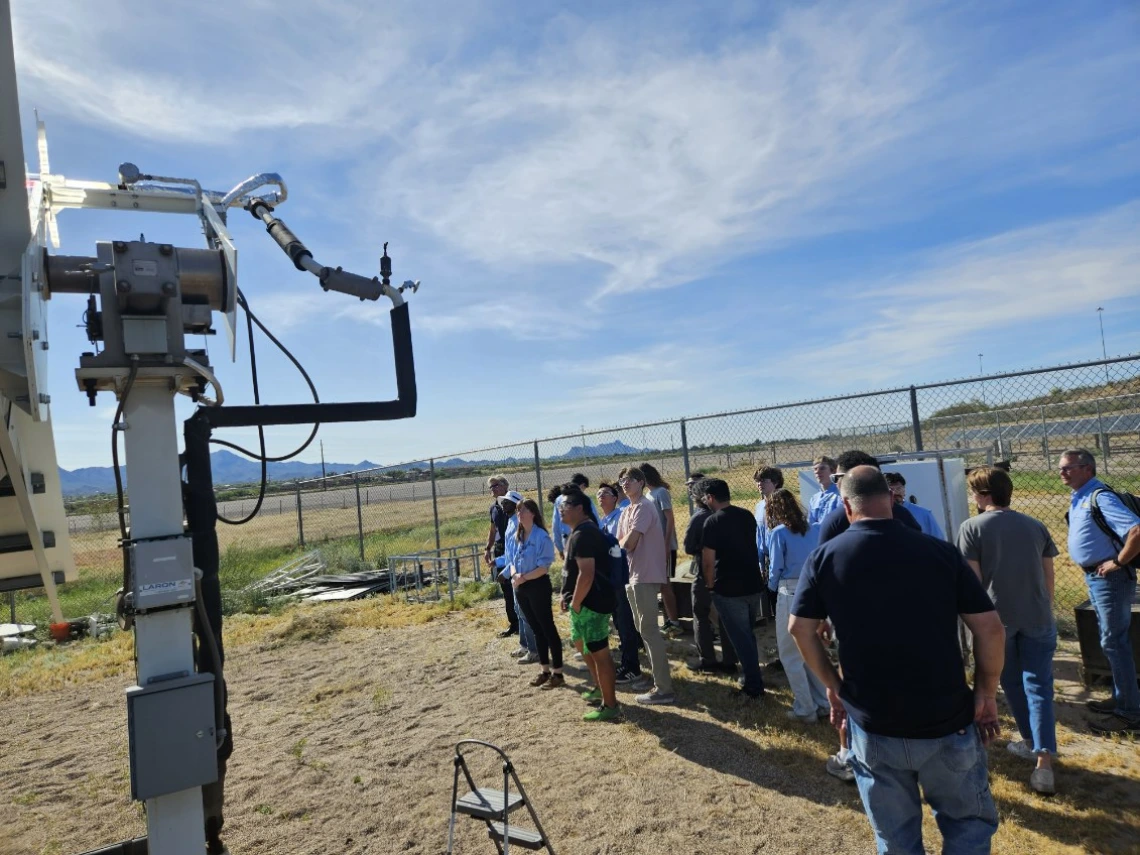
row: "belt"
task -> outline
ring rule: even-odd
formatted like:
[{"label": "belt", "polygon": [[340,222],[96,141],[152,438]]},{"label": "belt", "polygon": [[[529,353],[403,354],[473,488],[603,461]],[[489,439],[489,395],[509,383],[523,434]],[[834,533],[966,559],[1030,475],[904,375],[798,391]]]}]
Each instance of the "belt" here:
[{"label": "belt", "polygon": [[1092,573],[1096,572],[1099,565],[1105,561],[1109,561],[1116,557],[1115,556],[1111,556],[1087,566],[1082,566],[1082,570],[1087,573]]}]

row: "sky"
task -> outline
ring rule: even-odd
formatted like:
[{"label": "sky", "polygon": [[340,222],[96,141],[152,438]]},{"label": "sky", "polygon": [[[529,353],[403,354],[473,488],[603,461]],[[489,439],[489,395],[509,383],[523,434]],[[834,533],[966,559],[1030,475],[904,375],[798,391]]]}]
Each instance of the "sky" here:
[{"label": "sky", "polygon": [[[34,108],[47,124],[53,174],[112,182],[124,160],[151,174],[185,176],[224,191],[254,172],[277,171],[288,183],[289,200],[277,211],[322,263],[373,276],[387,240],[396,280],[421,279],[423,288],[410,298],[420,409],[414,421],[321,427],[329,461],[394,463],[593,428],[968,376],[1003,371],[1101,357],[1100,306],[1108,355],[1140,352],[1140,7],[1130,2],[557,3],[267,2],[12,0],[25,149],[34,172]],[[239,279],[254,310],[303,361],[327,401],[393,398],[388,305],[322,292],[313,276],[298,272],[251,217],[234,211],[229,225],[240,252]],[[64,468],[110,465],[109,441],[91,441],[114,415],[108,394],[90,409],[72,374],[85,342],[80,299],[61,294],[51,302],[50,390],[59,461]],[[59,217],[63,254],[94,255],[96,241],[138,237],[197,247],[202,239],[194,218],[69,210]],[[262,339],[257,350],[264,402],[304,401],[307,392],[293,369]],[[223,334],[207,343],[227,401],[251,401],[247,348],[231,364]],[[270,453],[288,452],[307,430],[277,427],[269,431]],[[250,442],[250,431],[228,431],[225,437]]]}]

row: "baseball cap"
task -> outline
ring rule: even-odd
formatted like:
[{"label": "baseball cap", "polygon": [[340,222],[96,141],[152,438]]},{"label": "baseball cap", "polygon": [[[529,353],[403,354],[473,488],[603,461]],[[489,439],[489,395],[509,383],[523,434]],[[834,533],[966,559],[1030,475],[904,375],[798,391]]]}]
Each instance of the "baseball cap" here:
[{"label": "baseball cap", "polygon": [[497,499],[498,502],[508,501],[517,505],[522,503],[524,501],[524,497],[516,491],[509,491],[505,494]]}]

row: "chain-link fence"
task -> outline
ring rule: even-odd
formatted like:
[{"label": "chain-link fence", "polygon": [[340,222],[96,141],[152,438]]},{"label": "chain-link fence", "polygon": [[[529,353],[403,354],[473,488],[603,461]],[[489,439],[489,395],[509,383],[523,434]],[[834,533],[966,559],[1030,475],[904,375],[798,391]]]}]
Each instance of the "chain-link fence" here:
[{"label": "chain-link fence", "polygon": [[[1057,455],[1068,446],[1085,446],[1097,454],[1099,475],[1119,490],[1140,491],[1140,356],[922,385],[601,430],[439,456],[425,460],[294,483],[272,483],[257,513],[255,489],[236,497],[232,488],[219,492],[219,512],[228,519],[251,518],[242,526],[219,525],[224,575],[234,584],[275,567],[301,550],[317,547],[340,571],[388,567],[388,559],[487,542],[490,496],[485,482],[490,474],[506,475],[512,488],[538,500],[549,524],[551,509],[545,492],[579,472],[594,485],[615,480],[621,467],[651,462],[670,486],[679,538],[683,533],[690,513],[683,485],[687,475],[697,471],[726,479],[737,503],[750,508],[757,498],[753,473],[770,464],[784,470],[786,486],[794,492],[814,458],[856,448],[880,456],[935,451],[961,457],[968,467],[999,459],[1010,461],[1015,487],[1013,507],[1045,522],[1061,551],[1056,573],[1056,611],[1064,629],[1072,626],[1072,607],[1086,598],[1082,572],[1067,559],[1065,516],[1069,495],[1056,474]],[[122,573],[114,499],[104,496],[70,503],[69,529],[79,569],[79,581],[63,586],[62,594],[69,617],[107,610]],[[21,621],[46,621],[46,603],[35,592],[18,595],[15,604]]]}]

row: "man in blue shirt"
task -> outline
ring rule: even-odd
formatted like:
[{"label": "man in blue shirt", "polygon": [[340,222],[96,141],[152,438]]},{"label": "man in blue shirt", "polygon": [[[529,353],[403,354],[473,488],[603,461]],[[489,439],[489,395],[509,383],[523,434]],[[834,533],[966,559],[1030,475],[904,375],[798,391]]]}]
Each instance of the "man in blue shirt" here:
[{"label": "man in blue shirt", "polygon": [[[1098,617],[1102,649],[1112,671],[1114,691],[1112,699],[1088,702],[1092,712],[1108,714],[1105,719],[1090,722],[1090,729],[1098,733],[1140,733],[1140,691],[1130,643],[1130,630],[1132,603],[1136,593],[1136,573],[1130,566],[1140,555],[1140,520],[1096,476],[1095,458],[1087,449],[1074,449],[1063,452],[1059,464],[1060,480],[1073,491],[1068,516],[1068,548],[1071,560],[1084,570],[1090,599]],[[1096,505],[1114,536],[1110,537],[1095,521],[1092,510],[1094,495]]]},{"label": "man in blue shirt", "polygon": [[[553,501],[553,512],[551,536],[560,559],[564,560],[566,545],[573,529],[562,520],[560,510],[562,499],[560,494]],[[575,473],[568,484],[558,490],[559,494],[565,490],[573,487],[583,492],[589,488],[589,478],[581,473]],[[600,519],[591,500],[590,509],[596,519]]]},{"label": "man in blue shirt", "polygon": [[883,473],[891,490],[892,497],[895,505],[903,505],[915,520],[924,533],[941,540],[946,539],[942,530],[933,512],[906,499],[906,482],[904,477],[901,473],[893,472]]},{"label": "man in blue shirt", "polygon": [[832,476],[837,469],[836,461],[826,456],[818,456],[813,462],[813,472],[821,488],[821,492],[814,495],[809,499],[809,508],[808,521],[809,525],[820,524],[829,513],[842,508],[838,485],[833,481]]},{"label": "man in blue shirt", "polygon": [[769,563],[767,544],[769,532],[766,521],[766,501],[776,490],[784,487],[784,479],[782,471],[776,467],[764,467],[754,472],[754,480],[761,497],[755,507],[755,515],[757,523],[757,547],[762,568],[767,569]]},{"label": "man in blue shirt", "polygon": [[[985,746],[999,733],[996,693],[1004,655],[1004,632],[996,611],[976,576],[954,546],[909,529],[891,518],[891,498],[884,477],[874,466],[859,466],[848,471],[840,486],[851,524],[848,532],[815,550],[804,565],[791,609],[790,631],[807,664],[826,686],[833,725],[849,727],[856,782],[880,853],[922,853],[922,797],[931,804],[944,840],[943,852],[987,853],[999,820],[989,788]],[[968,685],[958,644],[958,618],[965,621],[975,636],[976,669],[973,689]],[[842,680],[816,633],[824,618],[831,618],[841,639],[839,654]]]},{"label": "man in blue shirt", "polygon": [[[490,508],[490,527],[484,556],[484,560],[488,567],[495,567],[495,559],[504,555],[506,543],[505,534],[510,517],[498,500],[508,492],[509,486],[507,478],[501,475],[493,475],[488,478],[487,485],[493,498]],[[499,633],[499,637],[503,638],[518,634],[519,628],[514,598],[513,588],[509,580],[500,577],[499,582],[504,598],[504,604],[509,623],[509,627]]]}]

